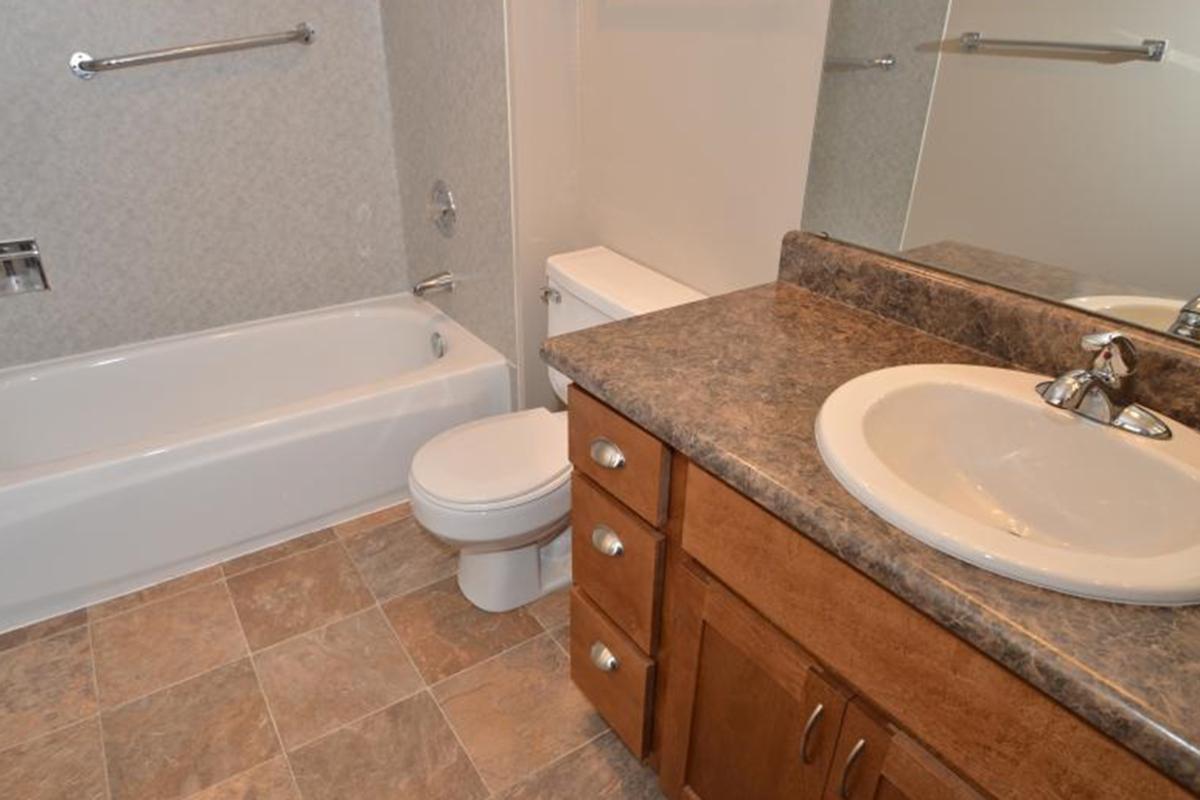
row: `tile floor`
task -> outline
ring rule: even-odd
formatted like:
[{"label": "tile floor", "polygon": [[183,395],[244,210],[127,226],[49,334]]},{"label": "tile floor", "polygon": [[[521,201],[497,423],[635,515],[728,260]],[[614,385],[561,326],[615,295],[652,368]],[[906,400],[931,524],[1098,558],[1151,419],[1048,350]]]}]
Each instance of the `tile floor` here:
[{"label": "tile floor", "polygon": [[568,600],[563,592],[500,616],[477,611],[456,590],[454,553],[421,530],[403,505],[32,626],[0,635],[0,795],[15,800],[140,800],[178,798],[197,800],[370,800],[388,798],[659,798],[654,776],[629,755],[569,680],[565,638]]}]

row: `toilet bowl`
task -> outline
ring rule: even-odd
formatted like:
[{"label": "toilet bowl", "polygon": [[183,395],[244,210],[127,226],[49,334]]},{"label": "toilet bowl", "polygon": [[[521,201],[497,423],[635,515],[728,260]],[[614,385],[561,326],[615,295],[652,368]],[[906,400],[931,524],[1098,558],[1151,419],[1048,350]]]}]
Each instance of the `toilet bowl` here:
[{"label": "toilet bowl", "polygon": [[[428,532],[460,550],[458,583],[466,598],[483,610],[498,612],[518,607],[570,583],[570,464],[568,458],[566,413],[538,408],[490,417],[453,428],[429,440],[414,456],[408,478],[414,516]],[[552,336],[704,298],[702,294],[602,247],[553,256],[547,262],[548,333]],[[566,403],[568,379],[550,368],[550,382],[558,397]]]},{"label": "toilet bowl", "polygon": [[408,478],[414,514],[423,527],[447,543],[460,549],[458,583],[465,596],[475,605],[487,611],[509,611],[570,582],[569,557],[570,465],[567,458],[567,413],[536,409],[490,417],[448,430],[426,443],[414,457]]}]

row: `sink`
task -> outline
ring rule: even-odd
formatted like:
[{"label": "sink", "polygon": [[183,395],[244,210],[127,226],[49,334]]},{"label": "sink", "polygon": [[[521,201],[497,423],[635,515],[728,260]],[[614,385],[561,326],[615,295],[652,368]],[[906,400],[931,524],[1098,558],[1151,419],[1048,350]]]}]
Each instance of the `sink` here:
[{"label": "sink", "polygon": [[847,382],[829,396],[817,417],[816,434],[821,455],[835,477],[852,495],[892,525],[932,547],[994,573],[1070,594],[1125,603],[1175,606],[1200,602],[1200,434],[1164,416],[1175,436],[1156,442],[1045,404],[1034,388],[1044,377],[1016,371],[964,365],[914,365],[878,370]]},{"label": "sink", "polygon": [[1185,299],[1178,299],[1133,295],[1096,295],[1065,299],[1065,303],[1087,311],[1112,317],[1159,331],[1167,331],[1174,323],[1186,301]]}]

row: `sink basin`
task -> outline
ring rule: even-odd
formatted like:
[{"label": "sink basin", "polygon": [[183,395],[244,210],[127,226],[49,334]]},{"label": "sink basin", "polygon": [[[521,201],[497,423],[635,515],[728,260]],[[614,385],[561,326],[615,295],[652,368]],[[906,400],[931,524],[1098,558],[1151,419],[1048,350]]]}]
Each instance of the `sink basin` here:
[{"label": "sink basin", "polygon": [[1135,295],[1096,295],[1071,298],[1064,301],[1065,303],[1087,311],[1112,317],[1159,331],[1169,331],[1187,300]]},{"label": "sink basin", "polygon": [[917,365],[885,369],[848,381],[829,396],[818,415],[816,430],[821,455],[836,478],[855,497],[888,522],[934,548],[998,574],[1070,594],[1125,603],[1180,605],[1200,602],[1200,434],[1164,416],[1174,435],[1168,442],[1146,439],[1045,404],[1034,388],[1043,377],[1015,371],[963,365]]}]

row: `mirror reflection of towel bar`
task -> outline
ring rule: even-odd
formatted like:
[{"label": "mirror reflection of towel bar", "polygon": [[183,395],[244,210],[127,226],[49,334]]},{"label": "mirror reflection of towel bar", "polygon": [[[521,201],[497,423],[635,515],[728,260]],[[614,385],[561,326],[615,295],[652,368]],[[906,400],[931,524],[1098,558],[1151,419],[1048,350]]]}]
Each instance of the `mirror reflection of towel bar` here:
[{"label": "mirror reflection of towel bar", "polygon": [[979,32],[966,32],[959,38],[964,51],[974,52],[983,47],[998,47],[1057,50],[1125,55],[1133,55],[1150,61],[1161,62],[1164,58],[1168,42],[1164,39],[1146,39],[1139,45],[1130,45],[1014,39],[986,38]]},{"label": "mirror reflection of towel bar", "polygon": [[879,57],[862,59],[838,58],[830,58],[825,61],[825,67],[837,68],[845,70],[850,69],[868,69],[875,68],[887,71],[896,66],[897,60],[893,54],[889,53]]}]

